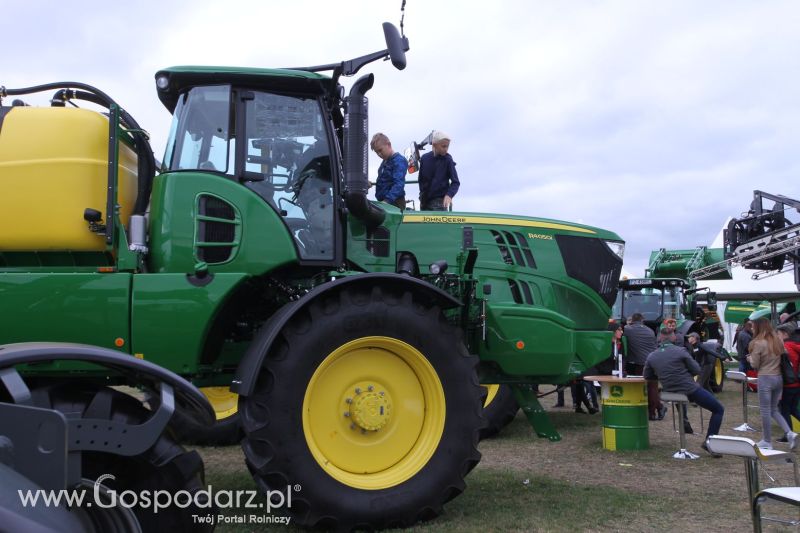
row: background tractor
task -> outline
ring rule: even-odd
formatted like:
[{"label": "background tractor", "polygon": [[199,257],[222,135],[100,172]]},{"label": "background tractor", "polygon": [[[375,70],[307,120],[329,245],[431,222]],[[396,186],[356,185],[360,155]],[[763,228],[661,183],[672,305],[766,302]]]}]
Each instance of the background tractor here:
[{"label": "background tractor", "polygon": [[[706,291],[703,305],[699,301],[697,294],[708,289],[698,287],[696,282],[689,274],[697,269],[723,260],[723,250],[701,246],[694,249],[676,250],[661,249],[651,252],[650,261],[644,277],[620,280],[618,297],[611,315],[622,323],[634,313],[641,313],[644,317],[644,323],[656,332],[665,319],[672,318],[677,320],[677,332],[683,335],[693,332],[699,333],[703,342],[701,347],[717,354],[714,370],[710,379],[710,386],[713,392],[722,391],[725,371],[723,362],[727,355],[722,345],[720,322],[717,313],[714,293]],[[731,269],[722,269],[709,279],[731,279]],[[708,341],[717,341],[716,344],[707,344]]]},{"label": "background tractor", "polygon": [[[408,212],[367,200],[368,91],[375,81],[371,73],[354,81],[347,97],[340,81],[372,61],[387,58],[403,69],[408,41],[386,23],[387,49],[340,63],[295,69],[172,66],[154,76],[158,97],[174,117],[159,175],[144,133],[111,98],[86,85],[68,83],[4,90],[3,97],[58,90],[49,109],[17,105],[0,108],[0,180],[6,192],[0,198],[0,343],[81,343],[65,361],[64,345],[47,345],[34,356],[25,350],[7,362],[28,385],[32,405],[58,411],[77,425],[97,419],[132,420],[159,409],[159,397],[148,387],[150,409],[108,386],[137,385],[161,367],[204,387],[224,387],[239,397],[235,412],[224,389],[217,405],[221,420],[239,418],[246,464],[261,491],[300,485],[288,511],[299,524],[334,529],[404,526],[439,515],[444,504],[465,489],[464,477],[477,464],[484,384],[507,384],[540,436],[559,439],[530,385],[567,382],[607,356],[610,339],[606,326],[622,263],[623,241],[613,232],[569,222],[499,214]],[[129,458],[153,468],[127,468],[117,482],[124,487],[163,482],[144,451]],[[82,454],[82,478],[116,467],[113,448]],[[98,349],[124,352],[133,371],[99,365]],[[208,425],[199,412],[176,401],[180,422]],[[105,114],[72,106],[82,100],[105,106]],[[175,515],[175,530],[192,527]]]}]

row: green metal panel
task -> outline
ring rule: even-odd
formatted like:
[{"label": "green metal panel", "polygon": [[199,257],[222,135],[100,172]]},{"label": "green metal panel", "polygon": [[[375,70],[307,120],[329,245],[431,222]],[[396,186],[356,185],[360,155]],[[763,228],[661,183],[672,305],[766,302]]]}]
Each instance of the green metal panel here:
[{"label": "green metal panel", "polygon": [[196,234],[200,216],[198,212],[198,196],[205,194],[213,196],[231,205],[238,215],[235,248],[231,259],[217,264],[209,264],[210,272],[247,273],[255,276],[298,261],[295,244],[286,225],[276,211],[263,199],[237,182],[222,176],[199,172],[188,172],[163,173],[155,179],[151,199],[150,240],[150,269],[157,272],[193,272],[195,265],[202,260],[198,255]]},{"label": "green metal panel", "polygon": [[[96,273],[0,273],[0,314],[2,321],[0,328],[0,344],[31,341],[52,341],[85,343],[124,351],[128,351],[130,344],[128,305],[130,294],[131,275],[127,273]],[[118,337],[124,344],[120,347],[114,344]]]},{"label": "green metal panel", "polygon": [[[759,308],[759,302],[745,301],[731,300],[726,302],[724,316],[725,322],[732,324],[741,324],[744,320],[749,318],[751,314]],[[769,305],[765,308],[769,309]]]},{"label": "green metal panel", "polygon": [[490,304],[487,308],[487,335],[486,342],[480,344],[479,354],[484,361],[496,361],[503,371],[510,374],[525,375],[558,376],[568,374],[576,353],[574,323],[566,317],[549,309],[515,305]]},{"label": "green metal panel", "polygon": [[203,286],[192,285],[185,274],[161,274],[139,275],[134,278],[131,318],[133,339],[133,351],[136,355],[178,373],[185,374],[196,372],[208,330],[221,306],[237,285],[245,279],[245,274],[216,274],[211,282]]}]

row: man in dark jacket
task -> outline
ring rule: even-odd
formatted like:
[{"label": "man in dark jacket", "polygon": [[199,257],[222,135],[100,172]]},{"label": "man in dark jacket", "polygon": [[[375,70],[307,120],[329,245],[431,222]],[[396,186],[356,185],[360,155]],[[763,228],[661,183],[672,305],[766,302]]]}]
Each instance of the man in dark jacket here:
[{"label": "man in dark jacket", "polygon": [[[631,317],[631,323],[624,328],[623,337],[627,339],[626,370],[628,375],[642,376],[647,356],[656,349],[655,335],[653,331],[643,323],[644,316],[640,313],[634,313]],[[667,409],[660,400],[657,381],[649,381],[647,385],[648,389],[648,408],[650,420],[663,420]]]},{"label": "man in dark jacket", "polygon": [[[712,413],[706,438],[719,433],[724,413],[724,406],[709,392],[701,387],[695,382],[694,377],[700,374],[701,369],[697,362],[693,359],[685,348],[674,345],[675,339],[675,333],[663,330],[659,336],[660,346],[647,357],[643,375],[647,379],[658,379],[661,383],[664,391],[683,394],[692,402]],[[707,444],[705,441],[701,447],[708,452]]]},{"label": "man in dark jacket", "polygon": [[460,184],[456,168],[456,164],[449,153],[450,137],[442,131],[435,131],[432,135],[432,145],[433,151],[423,155],[420,160],[419,182],[421,210],[446,211],[450,209],[452,199],[458,191]]},{"label": "man in dark jacket", "polygon": [[749,345],[752,340],[752,333],[753,323],[749,320],[745,320],[741,329],[736,336],[735,342],[737,353],[737,358],[739,361],[739,371],[744,372],[752,368],[747,361],[747,356],[749,352]]}]

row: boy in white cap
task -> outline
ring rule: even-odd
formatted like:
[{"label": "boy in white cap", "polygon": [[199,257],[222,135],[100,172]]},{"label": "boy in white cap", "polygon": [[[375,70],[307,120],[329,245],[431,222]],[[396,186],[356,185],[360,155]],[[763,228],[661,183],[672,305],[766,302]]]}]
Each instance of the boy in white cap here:
[{"label": "boy in white cap", "polygon": [[433,151],[424,154],[421,158],[420,163],[419,182],[421,210],[448,211],[452,203],[452,199],[458,191],[460,184],[456,170],[456,164],[449,153],[450,137],[442,131],[435,131],[432,135],[432,143]]}]

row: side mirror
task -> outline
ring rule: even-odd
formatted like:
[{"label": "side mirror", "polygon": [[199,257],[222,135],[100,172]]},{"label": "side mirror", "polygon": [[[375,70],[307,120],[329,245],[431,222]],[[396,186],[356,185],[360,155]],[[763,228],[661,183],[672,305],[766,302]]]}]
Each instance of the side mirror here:
[{"label": "side mirror", "polygon": [[717,306],[717,303],[716,292],[709,291],[706,296],[707,306],[708,310],[716,310]]},{"label": "side mirror", "polygon": [[693,298],[689,304],[688,315],[688,316],[693,319],[697,316],[697,312],[698,306],[697,301]]},{"label": "side mirror", "polygon": [[383,28],[386,44],[392,64],[399,70],[403,70],[406,66],[405,51],[409,50],[409,46],[408,39],[401,36],[397,28],[392,24],[388,22],[383,22]]}]

